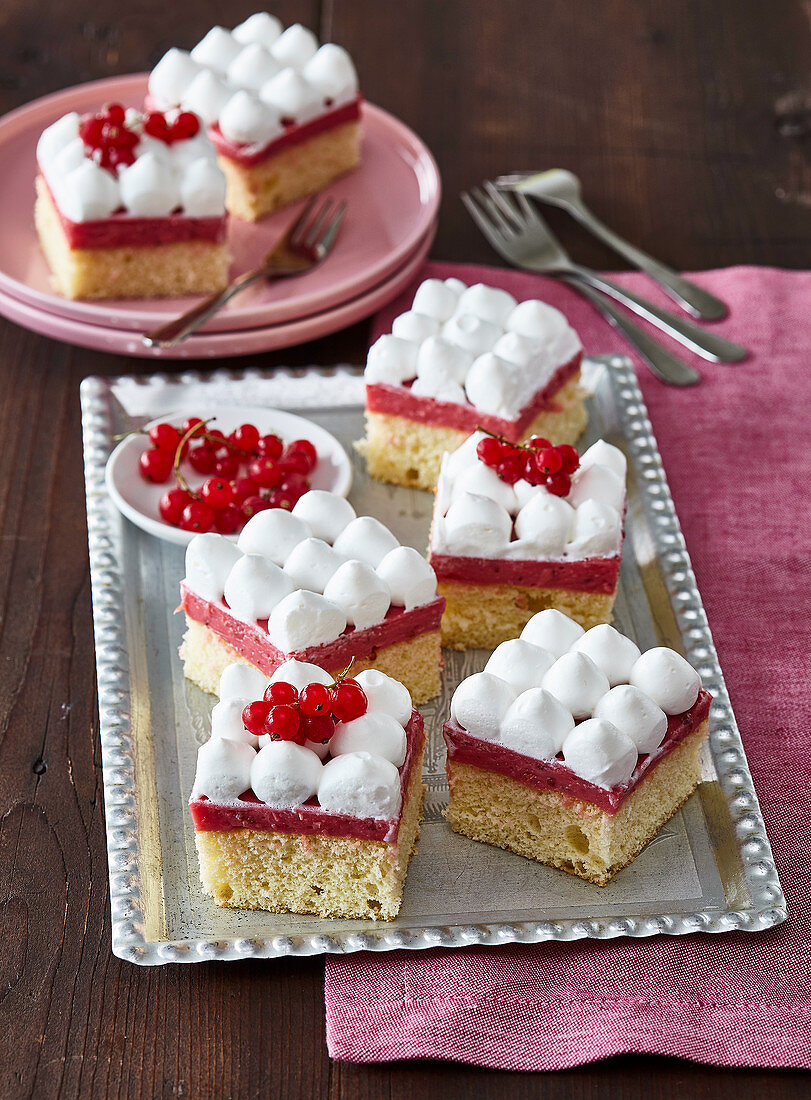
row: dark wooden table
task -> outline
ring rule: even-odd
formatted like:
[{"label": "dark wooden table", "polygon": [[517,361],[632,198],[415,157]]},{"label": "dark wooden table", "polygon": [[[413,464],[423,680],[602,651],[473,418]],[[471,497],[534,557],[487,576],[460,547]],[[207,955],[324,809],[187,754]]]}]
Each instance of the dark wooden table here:
[{"label": "dark wooden table", "polygon": [[[70,347],[0,323],[0,434],[0,671],[0,1100],[15,1096],[374,1097],[657,1097],[778,1098],[809,1095],[808,1076],[789,1072],[720,1070],[667,1059],[630,1057],[551,1075],[506,1074],[447,1064],[356,1066],[329,1062],[324,1041],[323,962],[307,959],[138,969],[112,957],[82,476],[78,386],[84,375],[150,371],[153,364]],[[435,258],[494,261],[457,202],[458,190],[502,169],[561,165],[580,173],[595,209],[642,246],[684,269],[751,263],[807,267],[811,241],[809,144],[808,5],[800,0],[439,0],[285,0],[274,7],[286,22],[298,19],[353,52],[368,99],[393,111],[425,138],[439,160],[445,191]],[[6,0],[0,11],[0,110],[81,81],[150,68],[170,45],[191,45],[215,22],[237,23],[253,11],[252,4],[146,0],[131,6],[108,0]],[[368,327],[360,324],[340,335],[250,363],[363,361]],[[617,266],[617,259],[557,217],[552,219],[579,258],[598,267]]]}]

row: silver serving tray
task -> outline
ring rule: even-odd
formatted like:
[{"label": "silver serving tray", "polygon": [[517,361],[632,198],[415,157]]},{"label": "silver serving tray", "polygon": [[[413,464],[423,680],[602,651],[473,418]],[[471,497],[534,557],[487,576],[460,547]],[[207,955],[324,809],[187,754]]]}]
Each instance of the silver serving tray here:
[{"label": "silver serving tray", "polygon": [[442,697],[423,708],[428,736],[424,775],[428,793],[419,848],[410,867],[401,914],[394,922],[326,921],[318,918],[219,908],[201,894],[191,818],[187,809],[198,745],[206,738],[212,699],[185,681],[177,654],[184,623],[175,612],[184,564],[183,549],[146,535],[120,516],[105,493],[104,469],[114,436],[165,412],[223,404],[275,406],[304,413],[336,435],[354,458],[355,480],[350,497],[359,513],[375,514],[406,543],[425,550],[433,496],[369,481],[351,443],[362,435],[363,378],[352,368],[323,371],[257,371],[85,379],[81,387],[89,537],[111,897],[113,953],[143,965],[374,950],[410,949],[738,930],[760,931],[786,919],[787,910],[743,748],[644,403],[630,362],[619,356],[589,363],[592,388],[586,444],[601,436],[623,449],[629,460],[626,541],[614,622],[644,648],[661,643],[685,652],[714,698],[699,790],[629,867],[603,888],[453,833],[442,819],[447,796],[441,727],[458,681],[483,667],[486,652],[447,653]]}]

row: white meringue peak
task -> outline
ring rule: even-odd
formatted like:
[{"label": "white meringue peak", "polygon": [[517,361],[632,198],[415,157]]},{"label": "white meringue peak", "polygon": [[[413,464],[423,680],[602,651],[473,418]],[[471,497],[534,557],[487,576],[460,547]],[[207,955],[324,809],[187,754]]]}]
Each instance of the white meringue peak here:
[{"label": "white meringue peak", "polygon": [[636,766],[638,758],[637,748],[629,736],[607,720],[592,718],[577,725],[565,739],[562,748],[565,764],[578,776],[605,789],[610,789],[628,782]]},{"label": "white meringue peak", "polygon": [[363,818],[392,819],[399,814],[402,803],[400,776],[394,764],[380,756],[363,751],[345,753],[330,760],[323,767],[317,793],[321,808],[330,812]]},{"label": "white meringue peak", "polygon": [[539,687],[546,673],[555,661],[554,655],[548,651],[525,640],[519,638],[505,641],[498,645],[488,660],[484,671],[497,676],[513,686],[517,692],[524,692],[531,688]]},{"label": "white meringue peak", "polygon": [[389,715],[404,727],[409,723],[413,708],[412,700],[407,688],[401,682],[373,668],[364,670],[353,678],[362,687],[367,698],[368,713],[380,711]]},{"label": "white meringue peak", "polygon": [[487,740],[498,740],[499,729],[502,719],[516,698],[518,693],[512,684],[489,672],[482,672],[474,674],[462,681],[456,689],[452,698],[450,711],[452,719],[472,736]]},{"label": "white meringue peak", "polygon": [[293,508],[291,515],[307,524],[313,536],[332,544],[348,524],[356,518],[356,511],[346,499],[328,491],[311,489],[300,497]]}]

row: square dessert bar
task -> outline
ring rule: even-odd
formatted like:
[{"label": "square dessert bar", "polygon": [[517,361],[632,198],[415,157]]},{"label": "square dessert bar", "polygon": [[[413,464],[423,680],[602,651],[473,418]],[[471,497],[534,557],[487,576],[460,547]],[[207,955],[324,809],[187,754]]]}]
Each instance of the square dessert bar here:
[{"label": "square dessert bar", "polygon": [[245,666],[231,666],[224,672],[221,701],[214,707],[210,740],[199,749],[196,775],[190,803],[204,892],[222,906],[319,915],[325,918],[392,919],[399,912],[408,865],[418,839],[424,790],[422,782],[423,721],[402,684],[372,669],[337,683],[318,666],[293,660],[280,667],[269,682]]},{"label": "square dessert bar", "polygon": [[464,680],[453,695],[450,720],[444,726],[450,796],[447,817],[454,831],[566,871],[601,886],[632,861],[693,793],[700,779],[700,750],[707,736],[710,699],[693,667],[675,651],[660,646],[641,653],[635,643],[606,624],[586,630],[556,610],[546,610],[531,619],[520,638],[504,642],[494,652],[484,670]]},{"label": "square dessert bar", "polygon": [[229,257],[226,240],[225,179],[216,162],[216,153],[193,114],[180,112],[141,114],[112,103],[95,115],[67,114],[45,130],[38,142],[35,219],[40,244],[50,267],[55,288],[68,299],[166,297],[217,291],[227,283]]},{"label": "square dessert bar", "polygon": [[356,167],[360,161],[361,105],[357,76],[351,59],[344,49],[331,43],[320,46],[313,33],[297,23],[283,31],[279,19],[262,11],[250,17],[231,32],[217,25],[189,52],[171,48],[149,76],[149,102],[161,108],[179,106],[198,115],[208,127],[228,182],[227,205],[230,213],[252,222],[302,197],[317,192],[339,176]]},{"label": "square dessert bar", "polygon": [[403,682],[419,704],[439,692],[441,663],[440,622],[445,599],[437,595],[434,571],[414,548],[401,546],[393,534],[373,517],[357,517],[348,501],[325,491],[312,490],[301,496],[290,513],[278,508],[257,513],[244,527],[237,543],[215,533],[194,536],[186,552],[186,576],[181,585],[181,608],[186,613],[187,629],[180,652],[186,676],[204,690],[215,694],[223,668],[236,661],[250,664],[268,676],[290,658],[315,663],[332,673],[342,669],[354,657],[356,671],[373,667]]},{"label": "square dessert bar", "polygon": [[514,442],[537,434],[557,443],[574,443],[586,425],[585,394],[579,383],[582,344],[562,313],[539,300],[517,302],[508,292],[481,284],[468,287],[458,279],[429,279],[418,288],[411,309],[394,320],[391,334],[382,335],[369,351],[366,372],[366,438],[361,444],[372,477],[408,487],[434,489],[443,453],[455,449],[479,427]]},{"label": "square dessert bar", "polygon": [[442,620],[442,644],[455,649],[491,648],[519,633],[535,612],[552,607],[570,615],[586,628],[609,620],[615,599],[622,551],[626,461],[621,451],[600,439],[581,456],[568,444],[554,449],[535,439],[516,449],[477,432],[454,453],[444,457],[438,482],[428,557],[447,605]]}]

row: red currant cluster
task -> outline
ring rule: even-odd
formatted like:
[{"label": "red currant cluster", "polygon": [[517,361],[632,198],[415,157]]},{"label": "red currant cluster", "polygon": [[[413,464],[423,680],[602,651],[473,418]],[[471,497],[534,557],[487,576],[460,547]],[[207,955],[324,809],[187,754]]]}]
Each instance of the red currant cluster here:
[{"label": "red currant cluster", "polygon": [[368,702],[362,687],[356,680],[346,677],[347,670],[336,677],[330,687],[314,681],[298,691],[292,684],[282,681],[271,684],[265,691],[263,700],[250,703],[244,708],[242,716],[245,727],[256,736],[269,735],[272,740],[292,741],[302,745],[308,740],[324,744],[332,737],[337,723],[352,721],[366,713]]},{"label": "red currant cluster", "polygon": [[197,135],[200,129],[200,121],[194,113],[186,111],[179,113],[170,124],[166,115],[159,111],[149,111],[144,118],[143,129],[146,134],[169,145],[182,140],[187,140]]},{"label": "red currant cluster", "polygon": [[125,109],[121,104],[113,103],[108,105],[95,115],[89,114],[82,117],[79,127],[79,134],[85,146],[99,165],[115,174],[119,166],[130,166],[135,160],[135,148],[140,140],[139,134],[125,125]]},{"label": "red currant cluster", "polygon": [[[315,446],[307,439],[298,439],[287,445],[275,434],[261,436],[254,424],[243,424],[227,436],[217,429],[211,429],[199,417],[190,417],[179,429],[168,423],[156,424],[148,433],[152,447],[139,456],[139,471],[144,480],[158,484],[166,483],[174,473],[177,485],[162,495],[159,505],[160,516],[166,522],[187,531],[203,533],[215,530],[222,534],[235,534],[255,513],[272,508],[292,509],[297,501],[310,487],[308,476],[317,464],[318,456]],[[187,460],[192,469],[207,478],[198,490],[193,490],[180,471],[181,460]]]},{"label": "red currant cluster", "polygon": [[500,478],[511,485],[524,478],[532,485],[543,486],[553,495],[565,497],[571,489],[571,475],[579,468],[579,455],[575,447],[565,444],[554,446],[544,437],[532,436],[525,443],[513,443],[501,437],[489,434],[477,444],[477,455],[483,463],[494,470]]},{"label": "red currant cluster", "polygon": [[[126,115],[124,107],[118,103],[112,103],[105,106],[99,113],[82,116],[79,127],[80,137],[93,158],[99,165],[115,175],[119,167],[132,165],[135,160],[135,149],[140,140],[140,133],[126,125]],[[190,112],[180,112],[170,124],[162,112],[152,111],[144,117],[143,132],[168,144],[194,137],[200,129],[200,122],[196,115]]]}]

